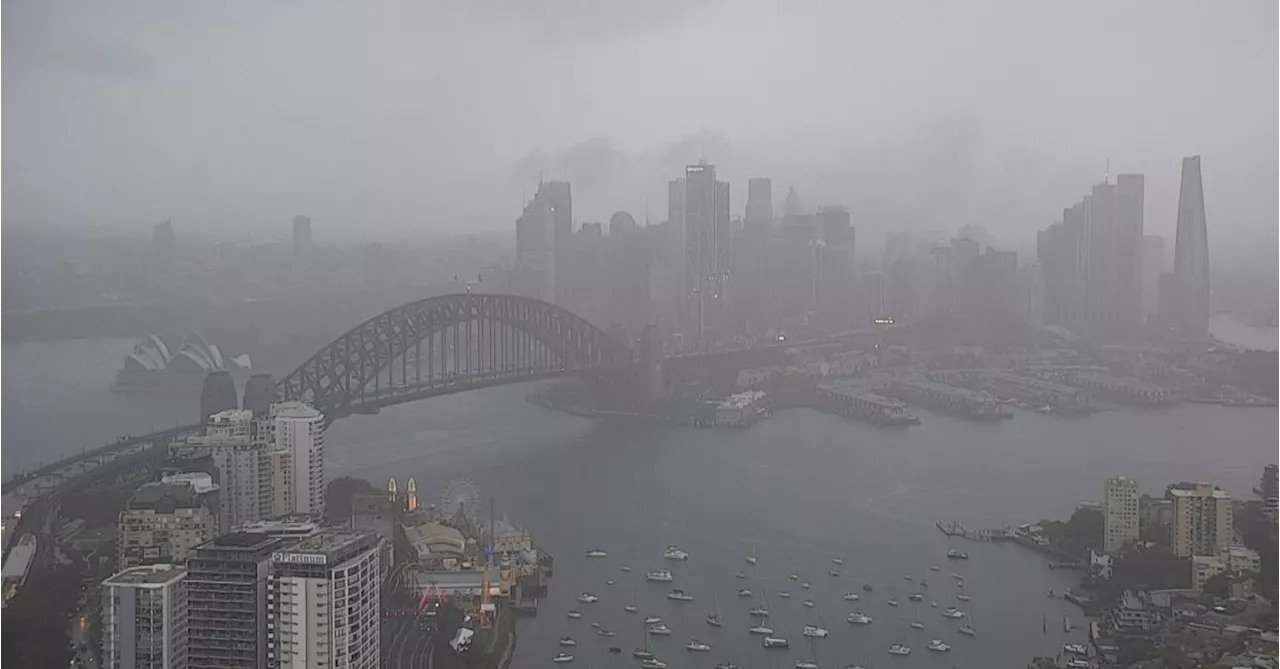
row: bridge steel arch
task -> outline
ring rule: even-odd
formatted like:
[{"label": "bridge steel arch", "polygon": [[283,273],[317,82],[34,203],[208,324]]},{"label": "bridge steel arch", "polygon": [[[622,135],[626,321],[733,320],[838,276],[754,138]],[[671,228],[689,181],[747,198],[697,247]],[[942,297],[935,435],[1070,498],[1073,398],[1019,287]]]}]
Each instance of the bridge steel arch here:
[{"label": "bridge steel arch", "polygon": [[556,305],[531,298],[508,295],[468,293],[434,297],[395,307],[364,322],[337,338],[278,383],[283,398],[311,402],[331,420],[354,413],[372,413],[385,406],[472,389],[623,366],[633,362],[630,349],[584,319]]}]

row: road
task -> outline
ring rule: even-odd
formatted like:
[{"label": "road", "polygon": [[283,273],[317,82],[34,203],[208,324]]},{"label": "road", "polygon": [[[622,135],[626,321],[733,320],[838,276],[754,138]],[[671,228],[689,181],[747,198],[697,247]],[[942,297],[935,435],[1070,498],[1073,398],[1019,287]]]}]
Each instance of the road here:
[{"label": "road", "polygon": [[432,669],[434,647],[431,634],[421,629],[418,620],[412,616],[401,618],[392,618],[384,619],[381,631],[382,635],[384,664],[389,669]]}]

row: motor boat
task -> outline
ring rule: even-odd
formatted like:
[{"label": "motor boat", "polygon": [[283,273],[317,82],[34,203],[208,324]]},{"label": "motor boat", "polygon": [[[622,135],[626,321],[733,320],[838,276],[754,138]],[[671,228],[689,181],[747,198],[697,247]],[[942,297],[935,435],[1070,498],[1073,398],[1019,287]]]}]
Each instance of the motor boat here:
[{"label": "motor boat", "polygon": [[607,552],[601,549],[591,549],[586,552],[586,557],[591,558],[603,558],[607,557]]},{"label": "motor boat", "polygon": [[663,556],[664,559],[681,561],[688,560],[690,554],[674,545],[670,545],[665,549]]},{"label": "motor boat", "polygon": [[649,616],[644,619],[644,624],[648,625],[657,624],[661,622],[661,618],[656,616]]},{"label": "motor boat", "polygon": [[673,579],[671,572],[666,570],[657,570],[655,571],[650,571],[646,573],[646,580],[656,582],[671,582]]},{"label": "motor boat", "polygon": [[816,604],[813,600],[804,600],[802,604],[803,604],[804,607],[809,608],[813,608],[817,605]]},{"label": "motor boat", "polygon": [[1080,658],[1073,658],[1065,665],[1069,669],[1091,669],[1091,665],[1088,660]]},{"label": "motor boat", "polygon": [[914,580],[912,575],[908,574],[904,575],[904,580],[908,581],[912,581]]},{"label": "motor boat", "polygon": [[950,559],[954,559],[965,560],[969,559],[969,555],[965,552],[960,551],[955,549],[952,549],[947,552],[946,557]]},{"label": "motor boat", "polygon": [[866,592],[872,592],[874,589],[872,585],[868,583],[862,585],[862,590]]},{"label": "motor boat", "polygon": [[656,635],[671,635],[672,631],[669,627],[664,624],[659,624],[655,626],[648,629],[649,634]]},{"label": "motor boat", "polygon": [[936,572],[940,572],[941,568],[937,565],[931,565],[929,570]]},{"label": "motor boat", "polygon": [[606,581],[606,585],[613,586],[611,585],[615,585],[615,581],[611,579]]},{"label": "motor boat", "polygon": [[889,606],[897,607],[899,604],[898,600],[893,598],[889,598],[887,602]]},{"label": "motor boat", "polygon": [[922,601],[923,597],[922,593],[917,592],[909,594],[908,600],[917,602]]},{"label": "motor boat", "polygon": [[915,620],[910,623],[910,627],[914,629],[921,630],[925,629],[925,625],[920,620]]},{"label": "motor boat", "polygon": [[565,663],[574,661],[574,655],[562,652],[554,656],[552,661],[558,663]]},{"label": "motor boat", "polygon": [[958,610],[953,607],[949,607],[941,614],[945,617],[953,619],[960,619],[966,616],[964,613]]},{"label": "motor boat", "polygon": [[597,631],[597,635],[604,637],[612,637],[616,636],[616,633],[610,630],[601,629]]},{"label": "motor boat", "polygon": [[739,572],[735,573],[735,578],[740,579],[744,579],[746,578],[746,574],[742,572]]},{"label": "motor boat", "polygon": [[927,646],[929,651],[942,653],[951,651],[951,646],[940,639],[933,639]]},{"label": "motor boat", "polygon": [[632,652],[633,657],[640,659],[650,659],[654,658],[654,654],[646,649],[634,649]]},{"label": "motor boat", "polygon": [[739,669],[738,665],[730,662],[723,662],[715,665],[715,669]]},{"label": "motor boat", "polygon": [[837,556],[832,558],[832,563],[838,565],[843,565],[843,560],[842,558]]},{"label": "motor boat", "polygon": [[737,593],[739,597],[749,597],[753,596],[752,590],[747,589],[740,589]]},{"label": "motor boat", "polygon": [[593,622],[589,625],[594,629],[598,629],[602,628],[602,623],[598,622]]},{"label": "motor boat", "polygon": [[559,640],[559,646],[572,647],[577,645],[575,640],[569,637],[561,637]]},{"label": "motor boat", "polygon": [[851,624],[862,625],[868,625],[874,622],[872,618],[860,612],[856,612],[848,615],[846,621]]},{"label": "motor boat", "polygon": [[582,612],[576,609],[572,609],[567,612],[567,617],[571,619],[578,619],[582,618]]},{"label": "motor boat", "polygon": [[937,608],[938,604],[937,604],[936,600],[932,600],[930,604],[931,607],[933,608]]},{"label": "motor boat", "polygon": [[839,572],[835,570],[830,570],[828,573],[830,577],[837,578],[840,576]]},{"label": "motor boat", "polygon": [[763,622],[761,624],[750,627],[748,631],[750,634],[763,635],[769,635],[773,634],[773,629]]},{"label": "motor boat", "polygon": [[758,617],[767,618],[770,613],[766,606],[762,605],[757,605],[750,610],[749,614],[754,617]]},{"label": "motor boat", "polygon": [[960,593],[956,595],[957,600],[964,602],[967,602],[971,600],[970,596],[964,593]]},{"label": "motor boat", "polygon": [[593,603],[598,602],[599,598],[593,594],[589,592],[583,592],[577,599],[578,602],[585,603]]},{"label": "motor boat", "polygon": [[806,624],[803,628],[802,635],[806,637],[819,638],[826,638],[830,632],[826,629],[819,626]]},{"label": "motor boat", "polygon": [[789,578],[794,581],[799,579],[799,578],[798,574],[793,572],[789,574]]},{"label": "motor boat", "polygon": [[814,662],[810,660],[802,659],[798,659],[794,661],[794,667],[797,669],[818,669],[818,665]]},{"label": "motor boat", "polygon": [[855,593],[845,593],[842,598],[846,601],[858,601],[861,597]]},{"label": "motor boat", "polygon": [[911,655],[911,650],[908,646],[901,644],[892,644],[887,652],[892,655],[903,656]]},{"label": "motor boat", "polygon": [[693,652],[708,652],[713,649],[710,645],[695,639],[691,639],[686,645],[686,650]]},{"label": "motor boat", "polygon": [[666,663],[653,657],[651,657],[643,660],[641,666],[647,669],[666,669],[667,665]]},{"label": "motor boat", "polygon": [[957,580],[963,580],[963,576],[955,572],[951,572],[950,576]]},{"label": "motor boat", "polygon": [[622,565],[621,570],[621,571],[625,573],[629,573],[633,570],[630,566],[626,565]]},{"label": "motor boat", "polygon": [[802,588],[806,589],[810,589],[810,584],[807,582],[802,582],[801,584]]},{"label": "motor boat", "polygon": [[674,589],[666,595],[666,598],[671,600],[688,602],[694,600],[693,596],[679,589]]},{"label": "motor boat", "polygon": [[779,637],[766,636],[763,641],[762,646],[767,649],[784,649],[789,647],[789,642],[787,639]]},{"label": "motor boat", "polygon": [[1078,643],[1065,643],[1062,649],[1067,653],[1077,655],[1087,655],[1088,651],[1085,645]]},{"label": "motor boat", "polygon": [[786,599],[790,599],[792,595],[787,591],[780,591],[776,594],[781,598]]},{"label": "motor boat", "polygon": [[977,635],[974,630],[969,624],[963,624],[957,628],[957,632],[963,635],[972,637]]}]

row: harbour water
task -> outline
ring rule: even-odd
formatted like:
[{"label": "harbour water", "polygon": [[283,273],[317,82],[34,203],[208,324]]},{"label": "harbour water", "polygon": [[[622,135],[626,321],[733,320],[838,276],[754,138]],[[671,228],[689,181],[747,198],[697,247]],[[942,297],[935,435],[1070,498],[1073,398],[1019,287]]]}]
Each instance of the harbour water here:
[{"label": "harbour water", "polygon": [[[1035,654],[1053,654],[1066,639],[1083,639],[1083,629],[1063,634],[1062,615],[1082,624],[1077,608],[1045,594],[1071,585],[1072,574],[1049,570],[1044,558],[1016,545],[949,540],[933,526],[940,519],[977,527],[997,527],[1045,517],[1066,518],[1081,499],[1099,497],[1103,477],[1124,473],[1138,478],[1144,492],[1159,494],[1166,482],[1206,479],[1245,497],[1273,456],[1278,437],[1275,409],[1240,409],[1209,405],[1182,405],[1169,409],[1107,411],[1079,419],[1024,411],[1000,423],[974,423],[920,410],[921,426],[886,430],[809,410],[784,410],[746,430],[609,426],[525,403],[526,386],[510,386],[433,399],[337,422],[326,436],[328,474],[364,477],[380,485],[389,477],[416,476],[425,503],[453,478],[467,477],[556,558],[556,574],[539,616],[521,622],[513,668],[546,667],[563,635],[578,639],[576,666],[636,666],[629,650],[641,644],[642,616],[660,615],[675,634],[651,640],[657,654],[675,669],[732,660],[743,667],[785,668],[811,651],[799,632],[805,622],[827,626],[832,636],[812,643],[820,666],[1021,667]],[[31,465],[61,448],[50,436],[71,429],[98,437],[144,430],[149,419],[160,425],[195,414],[194,400],[112,396],[105,388],[118,360],[83,342],[64,342],[47,355],[59,365],[42,373],[4,347],[4,468]],[[758,637],[748,635],[748,609],[766,592],[773,615],[769,624],[793,643],[788,651],[763,651]],[[939,611],[950,604],[972,612],[977,638],[961,637]],[[921,632],[908,627],[916,609],[905,596],[917,588],[924,592]],[[662,568],[675,572],[674,584],[644,583],[643,571]],[[676,564],[660,557],[669,543],[691,552],[690,561]],[[965,574],[970,603],[956,602],[952,571]],[[718,596],[725,626],[713,630],[702,620],[713,608]],[[683,646],[693,636],[714,646],[709,654],[689,654]],[[943,638],[954,648],[943,656],[924,650],[931,638]],[[844,617],[859,610],[875,618],[870,626],[849,626]],[[682,588],[697,598],[690,604],[664,599],[670,588]],[[900,641],[914,648],[910,658],[889,657],[887,647]],[[944,559],[949,545],[971,554],[968,562]],[[601,597],[596,604],[578,604],[574,598],[587,589]],[[595,636],[593,620],[618,633],[613,639]],[[610,552],[606,559],[587,559],[584,551],[598,547]],[[639,614],[623,612],[634,586]],[[760,562],[754,567],[743,562],[753,543]],[[734,595],[743,586],[757,593],[751,603]],[[793,571],[813,586],[807,592],[787,576]],[[582,607],[584,619],[568,620],[565,611]],[[106,383],[84,377],[104,367]],[[858,592],[863,601],[843,602],[846,591]],[[26,389],[12,388],[14,377],[24,378]]]}]

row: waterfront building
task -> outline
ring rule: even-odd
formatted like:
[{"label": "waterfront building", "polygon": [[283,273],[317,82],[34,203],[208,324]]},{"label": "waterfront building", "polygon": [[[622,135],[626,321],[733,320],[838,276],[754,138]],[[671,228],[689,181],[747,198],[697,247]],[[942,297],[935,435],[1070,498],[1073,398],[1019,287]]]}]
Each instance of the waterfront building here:
[{"label": "waterfront building", "polygon": [[271,554],[287,544],[287,540],[258,533],[235,532],[221,536],[198,547],[187,563],[186,587],[188,602],[188,669],[252,669],[269,666],[266,641],[267,582]]},{"label": "waterfront building", "polygon": [[1173,315],[1180,335],[1185,339],[1202,342],[1209,340],[1210,293],[1209,261],[1204,198],[1199,155],[1183,159],[1177,218],[1173,280]]},{"label": "waterfront building", "polygon": [[1174,505],[1173,552],[1180,557],[1205,556],[1216,556],[1234,541],[1232,503],[1228,494],[1210,484],[1201,482],[1188,487],[1175,487],[1168,490]]},{"label": "waterfront building", "polygon": [[324,450],[324,415],[312,407],[300,402],[284,402],[273,405],[271,411],[274,427],[274,448],[284,454],[280,464],[288,463],[283,469],[283,486],[291,495],[292,504],[286,504],[289,508],[288,513],[323,514],[325,501]]},{"label": "waterfront building", "polygon": [[1117,476],[1106,480],[1104,487],[1104,552],[1115,553],[1128,544],[1137,541],[1139,537],[1139,522],[1140,516],[1138,482],[1131,477]]},{"label": "waterfront building", "polygon": [[155,482],[144,484],[133,494],[119,514],[117,544],[117,566],[123,568],[152,563],[183,563],[195,547],[211,539],[217,533],[217,516],[209,506],[206,497],[196,492],[196,488],[188,480],[173,483]]},{"label": "waterfront building", "polygon": [[317,667],[340,667],[352,669],[376,669],[380,662],[381,585],[385,577],[380,559],[382,539],[372,532],[325,531],[304,539],[288,548],[273,553],[267,587],[267,640],[268,662],[282,669],[299,669]]},{"label": "waterfront building", "polygon": [[126,569],[103,581],[103,666],[108,668],[153,669],[183,669],[187,668],[187,599],[185,583],[187,569],[173,564],[157,564]]},{"label": "waterfront building", "polygon": [[495,522],[492,542],[494,554],[523,553],[533,550],[532,540],[528,531],[516,526],[505,516]]}]

